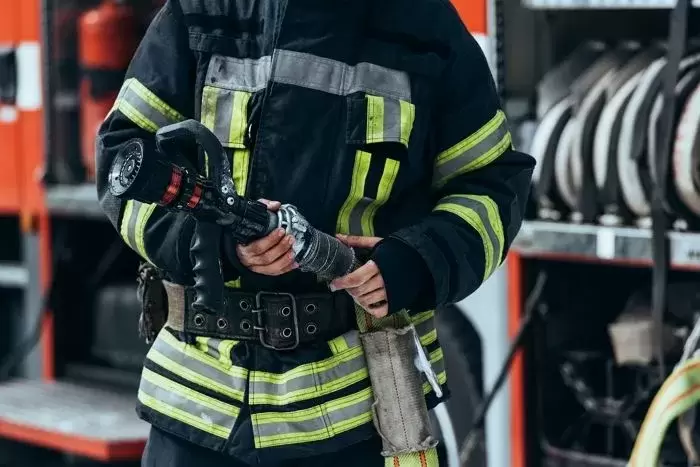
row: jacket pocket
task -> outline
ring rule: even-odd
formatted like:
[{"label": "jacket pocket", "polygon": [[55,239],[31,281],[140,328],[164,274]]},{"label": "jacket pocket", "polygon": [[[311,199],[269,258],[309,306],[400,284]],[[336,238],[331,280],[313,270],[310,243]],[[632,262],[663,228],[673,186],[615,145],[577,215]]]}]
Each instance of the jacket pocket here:
[{"label": "jacket pocket", "polygon": [[380,144],[386,146],[401,147],[405,150],[409,147],[415,116],[415,104],[399,98],[375,95],[368,93],[356,93],[348,96],[347,109],[347,117],[346,140],[347,144],[365,146]]},{"label": "jacket pocket", "polygon": [[252,93],[245,91],[224,89],[219,87],[205,85],[202,93],[201,116],[201,122],[214,133],[225,148],[244,149],[248,147],[249,105]]},{"label": "jacket pocket", "polygon": [[250,164],[250,156],[255,132],[253,110],[262,95],[267,79],[261,61],[213,55],[210,60],[204,82],[201,105],[201,122],[215,134],[225,149],[230,149],[229,154],[232,160],[232,176],[236,192],[245,195]]}]

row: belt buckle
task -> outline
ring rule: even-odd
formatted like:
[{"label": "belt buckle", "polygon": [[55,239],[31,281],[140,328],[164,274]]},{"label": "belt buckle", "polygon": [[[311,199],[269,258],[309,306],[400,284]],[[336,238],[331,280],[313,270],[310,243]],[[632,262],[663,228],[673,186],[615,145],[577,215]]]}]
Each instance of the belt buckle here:
[{"label": "belt buckle", "polygon": [[[258,337],[261,344],[266,348],[279,351],[290,350],[297,348],[300,342],[298,318],[295,296],[291,293],[273,292],[267,292],[261,291],[256,294],[255,301],[255,309],[253,311],[256,317],[256,326],[253,328],[258,331]],[[263,305],[263,301],[266,296],[271,297],[287,297],[289,301],[290,313],[293,323],[293,327],[283,328],[282,333],[288,330],[289,336],[282,335],[282,337],[287,338],[295,337],[293,343],[288,346],[276,346],[266,340],[266,329],[263,314],[264,310]]]}]

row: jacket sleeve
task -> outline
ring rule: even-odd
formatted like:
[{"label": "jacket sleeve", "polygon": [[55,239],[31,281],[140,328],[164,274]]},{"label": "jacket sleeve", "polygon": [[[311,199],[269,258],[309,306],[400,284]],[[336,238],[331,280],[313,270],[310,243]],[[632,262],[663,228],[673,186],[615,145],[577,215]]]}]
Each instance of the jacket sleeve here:
[{"label": "jacket sleeve", "polygon": [[99,201],[102,208],[125,242],[145,260],[162,269],[174,279],[185,280],[191,273],[189,250],[195,222],[183,213],[171,213],[158,206],[120,200],[111,195],[108,188],[108,172],[113,159],[126,142],[133,138],[142,138],[148,151],[156,151],[154,133],[161,127],[193,117],[194,111],[194,58],[188,46],[188,35],[180,7],[176,0],[168,0],[149,27],[130,64],[123,85],[112,109],[99,130],[96,143],[97,186]]},{"label": "jacket sleeve", "polygon": [[[418,223],[397,232],[379,244],[375,252],[375,259],[384,278],[391,312],[415,302],[411,292],[431,295],[433,307],[456,303],[474,292],[502,263],[521,225],[529,191],[534,159],[513,149],[508,125],[486,60],[476,41],[453,13],[451,45],[452,52],[434,110],[433,137],[435,150],[432,183],[434,206],[432,213]],[[433,282],[426,288],[418,285],[423,275]],[[400,268],[389,256],[402,255]]]}]

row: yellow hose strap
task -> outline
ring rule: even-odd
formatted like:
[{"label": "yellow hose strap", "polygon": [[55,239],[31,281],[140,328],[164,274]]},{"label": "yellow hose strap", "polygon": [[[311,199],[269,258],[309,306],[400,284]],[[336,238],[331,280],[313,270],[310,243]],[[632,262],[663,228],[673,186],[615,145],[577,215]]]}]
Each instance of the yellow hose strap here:
[{"label": "yellow hose strap", "polygon": [[399,456],[385,458],[385,467],[439,467],[438,457],[436,447],[428,450],[415,453],[411,453]]},{"label": "yellow hose strap", "polygon": [[659,463],[660,450],[667,431],[671,423],[685,412],[693,408],[700,400],[700,357],[696,357],[686,361],[677,367],[666,380],[656,395],[648,411],[636,440],[628,466],[633,467],[657,467]]}]

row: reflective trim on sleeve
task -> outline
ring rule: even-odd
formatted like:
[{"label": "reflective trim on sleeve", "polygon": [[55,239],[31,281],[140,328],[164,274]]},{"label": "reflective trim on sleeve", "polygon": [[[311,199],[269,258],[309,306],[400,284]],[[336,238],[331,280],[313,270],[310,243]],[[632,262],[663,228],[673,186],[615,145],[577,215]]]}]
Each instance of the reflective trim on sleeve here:
[{"label": "reflective trim on sleeve", "polygon": [[440,187],[458,175],[475,170],[487,165],[496,159],[511,147],[511,138],[504,112],[499,110],[494,117],[476,132],[438,155],[436,160],[433,178],[433,186]]},{"label": "reflective trim on sleeve", "polygon": [[344,96],[357,92],[362,92],[411,102],[411,84],[409,76],[406,72],[387,68],[376,64],[364,62],[354,65],[350,65],[339,61],[300,52],[277,49],[275,53],[275,70],[271,72],[272,59],[268,56],[257,59],[244,59],[215,55],[211,58],[205,81],[208,86],[215,86],[223,89],[254,92],[264,89],[271,76],[272,81],[316,90],[332,94]]},{"label": "reflective trim on sleeve", "polygon": [[302,365],[284,373],[271,373],[259,371],[252,371],[250,375],[250,393],[249,397],[251,405],[275,405],[279,406],[325,396],[364,380],[368,378],[368,374],[364,352],[359,342],[359,336],[350,338],[348,335],[348,349],[325,360]]},{"label": "reflective trim on sleeve", "polygon": [[354,394],[333,400],[308,409],[289,412],[272,412],[252,414],[252,418],[255,441],[255,445],[257,449],[285,445],[307,443],[328,439],[362,425],[368,423],[372,420],[372,412],[373,394],[371,388],[367,388]]},{"label": "reflective trim on sleeve", "polygon": [[487,279],[501,263],[503,255],[504,243],[503,227],[497,205],[490,197],[482,195],[453,195],[441,199],[434,210],[446,212],[456,215],[478,232],[484,245],[485,267],[483,280]]},{"label": "reflective trim on sleeve", "polygon": [[121,112],[130,120],[144,130],[155,133],[158,129],[171,124],[183,121],[184,117],[178,112],[167,104],[154,93],[136,79],[131,77],[124,82],[117,99],[113,107]]},{"label": "reflective trim on sleeve", "polygon": [[144,367],[139,390],[139,398],[141,402],[155,410],[177,419],[213,435],[224,438],[228,437],[235,423],[240,411],[238,407],[223,402],[193,390],[166,378]]},{"label": "reflective trim on sleeve", "polygon": [[122,219],[120,227],[120,234],[129,247],[138,253],[144,260],[151,262],[147,254],[145,246],[145,231],[147,223],[157,206],[156,204],[146,204],[132,200],[128,200],[125,205]]},{"label": "reflective trim on sleeve", "polygon": [[[191,345],[181,342],[167,331],[162,330],[148,353],[147,358],[165,369],[182,378],[236,400],[243,401],[247,384],[248,370],[231,364],[223,364],[220,358],[215,358]],[[225,344],[235,341],[220,341]],[[218,351],[220,355],[223,348],[219,347]],[[230,350],[226,353],[230,355]]]},{"label": "reflective trim on sleeve", "polygon": [[403,454],[399,456],[390,457],[386,457],[384,463],[384,467],[439,467],[439,459],[437,451],[437,448],[432,448],[424,451]]},{"label": "reflective trim on sleeve", "polygon": [[379,184],[376,199],[365,196],[366,181],[372,158],[371,154],[358,149],[356,156],[352,174],[350,193],[339,214],[337,228],[337,232],[355,235],[374,236],[374,219],[377,211],[389,198],[400,167],[400,162],[387,157]]}]

